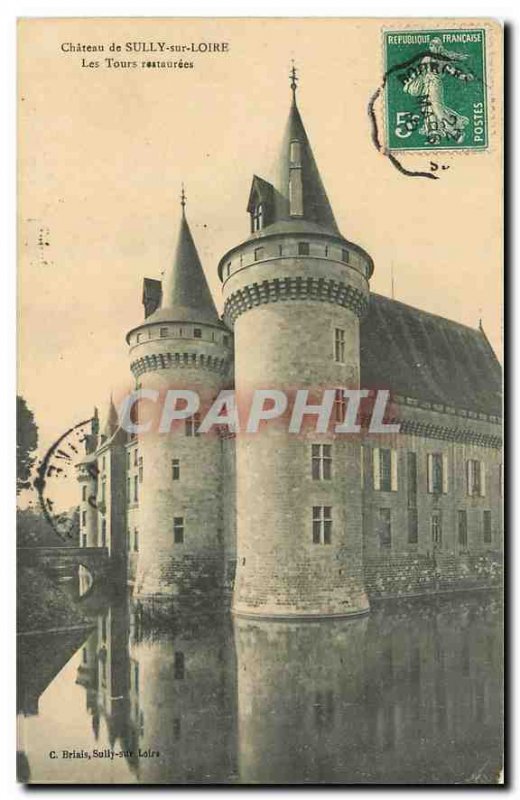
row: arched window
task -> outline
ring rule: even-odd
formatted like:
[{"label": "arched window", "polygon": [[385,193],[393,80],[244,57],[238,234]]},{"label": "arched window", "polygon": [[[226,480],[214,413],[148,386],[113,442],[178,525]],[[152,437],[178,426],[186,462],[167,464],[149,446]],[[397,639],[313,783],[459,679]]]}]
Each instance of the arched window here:
[{"label": "arched window", "polygon": [[259,202],[255,207],[252,214],[252,232],[256,232],[261,230],[264,225],[264,208],[263,203]]}]

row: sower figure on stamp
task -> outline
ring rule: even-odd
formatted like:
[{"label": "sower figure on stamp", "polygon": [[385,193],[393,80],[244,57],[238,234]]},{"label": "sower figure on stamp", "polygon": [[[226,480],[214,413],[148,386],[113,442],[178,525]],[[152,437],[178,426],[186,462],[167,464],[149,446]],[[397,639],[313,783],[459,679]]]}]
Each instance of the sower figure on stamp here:
[{"label": "sower figure on stamp", "polygon": [[420,97],[424,122],[419,132],[428,137],[429,143],[436,144],[443,139],[452,139],[459,144],[464,140],[465,129],[469,122],[467,117],[448,107],[444,101],[444,93],[443,78],[448,75],[463,81],[471,81],[475,79],[472,73],[463,71],[449,62],[460,61],[467,59],[467,54],[446,50],[443,46],[440,38],[436,37],[430,42],[429,47],[432,54],[423,57],[420,62],[419,73],[410,78],[404,83],[403,90],[412,96]]}]

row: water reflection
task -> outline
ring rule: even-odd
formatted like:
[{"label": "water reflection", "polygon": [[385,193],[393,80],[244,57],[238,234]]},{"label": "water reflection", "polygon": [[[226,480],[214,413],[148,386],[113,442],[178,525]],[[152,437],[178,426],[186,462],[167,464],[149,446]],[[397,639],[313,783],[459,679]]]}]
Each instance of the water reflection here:
[{"label": "water reflection", "polygon": [[[22,708],[28,766],[32,780],[71,780],[158,783],[420,783],[493,782],[501,762],[501,608],[496,598],[472,598],[376,609],[367,617],[345,622],[295,623],[237,620],[233,623],[225,616],[177,621],[175,630],[148,630],[127,603],[116,605],[99,615],[95,630],[40,696],[38,716],[27,717]],[[122,752],[112,760],[49,760],[50,747]],[[58,699],[70,695],[70,703],[64,708]]]}]

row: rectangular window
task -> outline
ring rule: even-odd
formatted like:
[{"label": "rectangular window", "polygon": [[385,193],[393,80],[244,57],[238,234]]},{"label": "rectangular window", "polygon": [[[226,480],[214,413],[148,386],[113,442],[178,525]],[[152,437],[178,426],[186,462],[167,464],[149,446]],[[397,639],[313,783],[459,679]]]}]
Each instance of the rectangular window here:
[{"label": "rectangular window", "polygon": [[227,346],[229,342],[229,337],[226,335],[224,335],[222,340],[224,345]]},{"label": "rectangular window", "polygon": [[82,547],[86,547],[87,545],[87,538],[86,534],[83,534],[82,537]]},{"label": "rectangular window", "polygon": [[387,549],[391,548],[391,508],[379,508],[379,539],[381,548]]},{"label": "rectangular window", "polygon": [[129,476],[127,479],[127,503],[130,504],[131,502],[131,480]]},{"label": "rectangular window", "polygon": [[417,544],[418,540],[418,512],[416,507],[410,507],[408,510],[408,544]]},{"label": "rectangular window", "polygon": [[193,437],[199,435],[198,430],[200,426],[200,414],[196,413],[185,421],[185,435]]},{"label": "rectangular window", "polygon": [[138,503],[138,476],[134,476],[134,492],[133,499],[134,503]]},{"label": "rectangular window", "polygon": [[428,491],[431,494],[445,494],[448,490],[448,467],[447,454],[439,453],[431,453],[427,455],[427,469]]},{"label": "rectangular window", "polygon": [[332,534],[332,506],[314,506],[312,515],[313,537],[313,544],[331,544]]},{"label": "rectangular window", "polygon": [[430,524],[431,532],[431,538],[432,544],[434,548],[439,548],[442,544],[442,520],[440,511],[436,511],[431,514]]},{"label": "rectangular window", "polygon": [[173,523],[174,543],[180,544],[184,542],[184,517],[174,517]]},{"label": "rectangular window", "polygon": [[101,531],[101,545],[102,547],[106,547],[106,520],[104,519],[102,520]]},{"label": "rectangular window", "polygon": [[143,457],[140,457],[139,460],[139,482],[142,483],[143,481],[143,474],[144,470],[143,465]]},{"label": "rectangular window", "polygon": [[201,338],[202,336],[202,330],[199,328],[194,328],[194,338]]},{"label": "rectangular window", "polygon": [[101,485],[101,500],[102,504],[104,504],[106,500],[106,480],[103,478]]},{"label": "rectangular window", "polygon": [[408,505],[409,508],[413,508],[417,506],[417,454],[411,451],[407,453],[407,483]]},{"label": "rectangular window", "polygon": [[308,242],[299,242],[298,245],[298,255],[309,255],[310,253],[310,247]]},{"label": "rectangular window", "polygon": [[259,247],[254,249],[254,261],[258,261],[262,259],[264,254],[264,247]]},{"label": "rectangular window", "polygon": [[161,327],[160,330],[160,337],[162,337],[163,338],[168,336],[168,328],[166,327]]},{"label": "rectangular window", "polygon": [[84,484],[82,487],[82,500],[85,501],[86,499],[86,494],[87,488]]},{"label": "rectangular window", "polygon": [[137,447],[134,451],[134,466],[137,466],[138,464],[138,451]]},{"label": "rectangular window", "polygon": [[466,510],[458,510],[458,543],[461,548],[465,549],[467,548],[468,540],[467,514]]},{"label": "rectangular window", "polygon": [[130,468],[131,464],[131,452],[129,449],[127,452],[127,468]]},{"label": "rectangular window", "polygon": [[345,419],[346,411],[346,400],[343,389],[339,388],[335,390],[334,411],[334,415],[335,421],[339,423],[343,423]]},{"label": "rectangular window", "polygon": [[184,653],[180,651],[176,651],[174,655],[174,680],[183,680],[185,676],[185,664]]},{"label": "rectangular window", "polygon": [[102,470],[105,471],[106,462],[106,458],[107,457],[103,456],[102,461]]},{"label": "rectangular window", "polygon": [[172,459],[172,480],[179,480],[180,478],[180,460],[178,459]]},{"label": "rectangular window", "polygon": [[391,449],[379,448],[380,472],[380,491],[391,491]]},{"label": "rectangular window", "polygon": [[334,358],[337,363],[344,363],[345,359],[345,329],[335,328],[334,353]]},{"label": "rectangular window", "polygon": [[312,475],[313,480],[331,480],[332,455],[332,445],[327,445],[313,444],[311,449]]},{"label": "rectangular window", "polygon": [[345,263],[349,263],[349,251],[346,249],[342,249],[342,261]]},{"label": "rectangular window", "polygon": [[139,533],[137,528],[135,529],[134,530],[134,552],[138,552],[139,550]]},{"label": "rectangular window", "polygon": [[485,486],[485,462],[474,459],[471,459],[467,461],[466,469],[467,477],[467,494],[470,496],[479,496],[484,497],[486,493]]},{"label": "rectangular window", "polygon": [[82,511],[82,526],[84,527],[86,524],[86,511]]},{"label": "rectangular window", "polygon": [[484,510],[483,513],[483,542],[486,544],[490,544],[492,541],[491,510]]}]

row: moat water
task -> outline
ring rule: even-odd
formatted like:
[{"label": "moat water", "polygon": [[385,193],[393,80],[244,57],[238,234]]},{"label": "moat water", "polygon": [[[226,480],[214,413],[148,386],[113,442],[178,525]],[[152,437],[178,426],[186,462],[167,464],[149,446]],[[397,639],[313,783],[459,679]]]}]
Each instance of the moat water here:
[{"label": "moat water", "polygon": [[281,784],[323,783],[420,784],[495,783],[502,763],[502,605],[495,595],[480,595],[375,607],[369,616],[348,621],[301,623],[234,621],[225,615],[177,621],[170,630],[144,630],[126,603],[115,604],[98,615],[97,624],[86,639],[79,633],[24,638],[19,650],[20,668],[19,692],[20,778],[37,782]]}]

